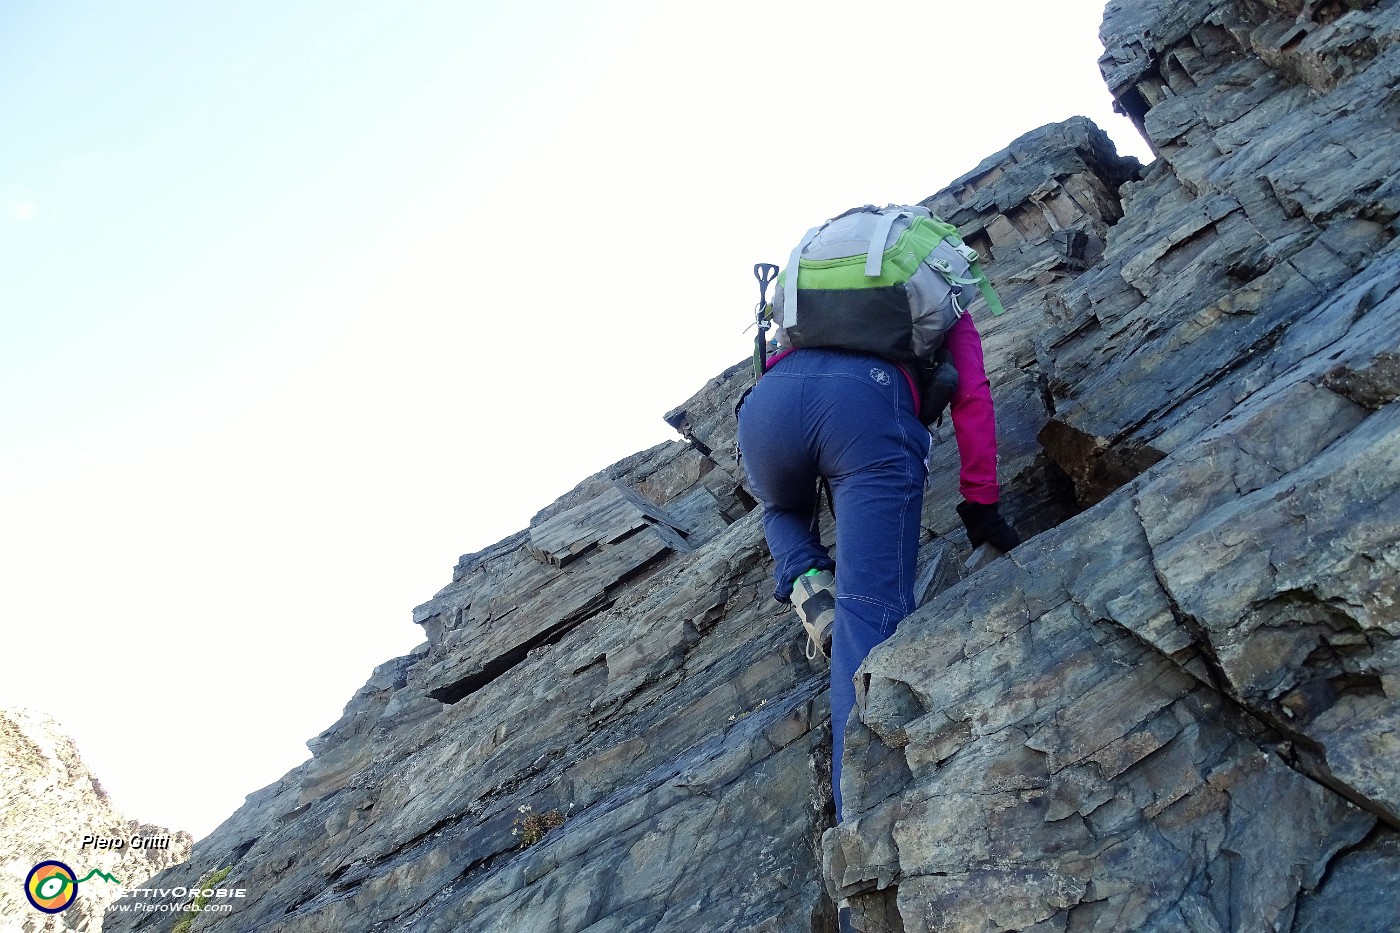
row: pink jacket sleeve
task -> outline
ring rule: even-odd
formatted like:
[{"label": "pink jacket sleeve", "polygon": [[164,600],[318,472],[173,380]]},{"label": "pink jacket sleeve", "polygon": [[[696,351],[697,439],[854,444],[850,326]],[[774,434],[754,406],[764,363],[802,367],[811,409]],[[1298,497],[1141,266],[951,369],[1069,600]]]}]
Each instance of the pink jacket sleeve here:
[{"label": "pink jacket sleeve", "polygon": [[953,364],[959,376],[959,385],[951,404],[951,415],[960,457],[960,491],[964,499],[986,505],[998,501],[996,425],[989,380],[986,375],[981,337],[969,314],[963,314],[946,335],[944,345],[950,352]]}]

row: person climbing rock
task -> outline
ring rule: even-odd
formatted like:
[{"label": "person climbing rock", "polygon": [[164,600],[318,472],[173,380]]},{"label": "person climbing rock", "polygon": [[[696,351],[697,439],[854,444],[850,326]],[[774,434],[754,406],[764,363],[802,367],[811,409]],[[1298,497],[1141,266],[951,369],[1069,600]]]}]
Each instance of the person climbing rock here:
[{"label": "person climbing rock", "polygon": [[[995,418],[979,333],[961,305],[982,273],[952,229],[921,208],[856,209],[812,230],[793,252],[771,312],[778,329],[774,355],[757,354],[760,377],[738,406],[738,444],[749,487],[762,506],[763,529],[774,563],[775,599],[792,604],[809,636],[809,658],[829,651],[833,748],[832,782],[838,821],[841,816],[840,778],[845,726],[855,702],[854,676],[863,659],[915,608],[913,588],[931,436],[928,427],[946,401],[931,393],[925,371],[942,348],[958,376],[950,407],[961,460],[959,512],[974,546],[987,542],[1004,551],[1017,545],[1017,534],[1000,514],[996,464]],[[821,272],[839,263],[831,254],[849,255],[873,283],[866,290],[821,278]],[[835,526],[835,561],[818,536],[818,488],[823,479],[830,488]],[[891,332],[890,298],[904,317],[903,330],[888,347],[862,337],[862,329]],[[941,316],[935,332],[911,333],[911,321],[928,323],[935,310]],[[916,268],[884,269],[912,251]],[[883,325],[877,311],[867,320],[865,305],[885,304]],[[883,282],[902,273],[904,280],[889,290]],[[813,255],[813,275],[803,263]]]}]

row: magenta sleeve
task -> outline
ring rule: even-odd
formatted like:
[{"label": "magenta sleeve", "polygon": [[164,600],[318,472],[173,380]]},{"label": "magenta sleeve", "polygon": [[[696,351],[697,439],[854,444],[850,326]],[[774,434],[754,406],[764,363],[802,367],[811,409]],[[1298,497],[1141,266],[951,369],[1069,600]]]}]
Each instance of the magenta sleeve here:
[{"label": "magenta sleeve", "polygon": [[951,404],[951,413],[960,459],[960,492],[965,500],[985,504],[996,503],[1000,495],[997,473],[996,423],[989,381],[986,374],[981,339],[970,314],[964,313],[947,333],[944,344],[949,351],[959,378],[959,385]]}]

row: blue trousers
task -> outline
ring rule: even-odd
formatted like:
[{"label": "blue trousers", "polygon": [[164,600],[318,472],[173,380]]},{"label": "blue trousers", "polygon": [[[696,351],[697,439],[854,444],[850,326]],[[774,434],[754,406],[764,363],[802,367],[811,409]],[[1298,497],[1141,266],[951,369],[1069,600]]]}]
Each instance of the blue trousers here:
[{"label": "blue trousers", "polygon": [[[835,570],[837,596],[830,668],[833,748],[832,777],[838,820],[841,813],[840,776],[845,726],[855,702],[854,673],[871,650],[893,633],[898,623],[913,610],[913,588],[930,435],[914,414],[913,393],[902,370],[881,358],[839,350],[800,349],[782,358],[760,379],[739,409],[738,442],[750,489],[762,505],[765,536],[775,564],[775,599],[788,602],[794,579],[812,568]],[[823,546],[816,531],[818,478],[828,479],[834,500],[837,562]]]}]

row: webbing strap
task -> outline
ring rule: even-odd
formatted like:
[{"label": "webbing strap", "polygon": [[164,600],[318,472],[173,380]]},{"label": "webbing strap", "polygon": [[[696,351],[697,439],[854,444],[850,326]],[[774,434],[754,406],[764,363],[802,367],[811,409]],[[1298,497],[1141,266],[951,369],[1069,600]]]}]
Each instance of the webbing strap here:
[{"label": "webbing strap", "polygon": [[946,259],[931,257],[926,262],[934,269],[951,285],[980,285],[980,280],[976,278],[965,278],[955,274],[951,263]]},{"label": "webbing strap", "polygon": [[[959,238],[952,241],[954,246],[968,262],[979,290],[993,316],[1003,314],[1005,309],[982,269],[980,262],[980,254],[973,248],[967,245]],[[959,282],[959,284],[973,284],[970,282]]]},{"label": "webbing strap", "polygon": [[802,252],[823,228],[825,224],[809,229],[790,255],[784,282],[784,312],[783,327],[791,330],[797,324],[797,289],[800,260]]},{"label": "webbing strap", "polygon": [[970,265],[980,260],[980,254],[973,248],[969,246],[958,237],[954,236],[949,238],[949,241],[952,246],[964,259]]},{"label": "webbing strap", "polygon": [[899,218],[905,216],[911,216],[910,211],[898,210],[887,210],[881,213],[868,245],[867,256],[864,273],[868,277],[879,277],[881,273],[883,255],[886,240],[892,227]]},{"label": "webbing strap", "polygon": [[976,278],[979,290],[993,316],[1001,315],[1006,310],[982,269],[979,261],[971,262],[970,267]]}]

